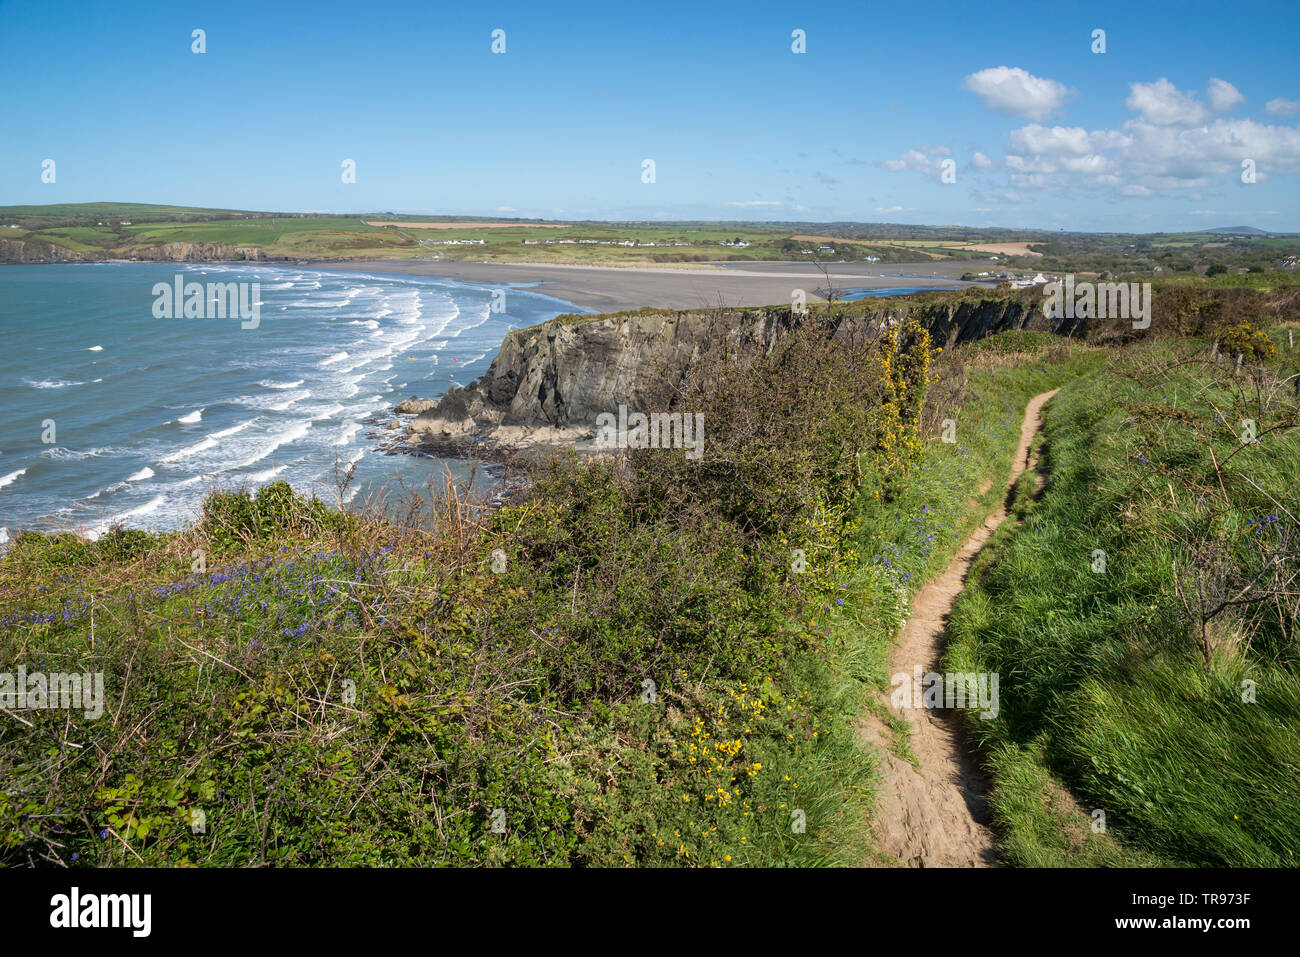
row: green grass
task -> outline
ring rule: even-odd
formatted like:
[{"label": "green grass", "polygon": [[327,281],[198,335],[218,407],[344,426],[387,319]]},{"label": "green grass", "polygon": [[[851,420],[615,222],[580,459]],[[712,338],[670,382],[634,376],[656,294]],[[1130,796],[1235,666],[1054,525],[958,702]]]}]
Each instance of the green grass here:
[{"label": "green grass", "polygon": [[[944,352],[935,362],[918,327],[896,327],[874,343],[832,341],[816,322],[764,358],[711,357],[683,389],[709,419],[709,452],[699,464],[668,451],[633,452],[627,467],[560,458],[537,473],[527,494],[480,518],[452,491],[433,498],[434,520],[412,524],[337,513],[274,483],[253,496],[215,494],[195,527],[163,535],[117,530],[92,543],[69,536],[21,535],[0,561],[0,660],[52,671],[103,671],[109,691],[103,720],[34,711],[0,725],[0,862],[61,865],[805,865],[887,863],[870,841],[878,756],[859,742],[853,726],[888,686],[889,651],[910,600],[1001,498],[1027,399],[1056,386],[1043,453],[1053,478],[1039,502],[1022,478],[1014,515],[984,557],[957,609],[950,665],[1002,674],[1001,717],[975,727],[992,774],[1003,859],[1016,864],[1291,863],[1296,833],[1297,701],[1293,626],[1257,616],[1236,629],[1214,624],[1217,653],[1200,659],[1168,588],[1188,534],[1225,538],[1239,562],[1255,555],[1262,486],[1285,504],[1298,481],[1295,432],[1264,432],[1295,406],[1286,389],[1264,409],[1244,378],[1192,363],[1194,346],[1173,340],[1109,351],[1035,332],[1011,332]],[[1231,417],[1253,412],[1266,443],[1244,450],[1207,404]],[[1243,710],[1234,697],[1244,677],[1258,684],[1257,702]],[[1107,575],[1089,571],[1092,549],[1107,550]],[[1091,809],[1106,810],[1108,831],[1091,831]],[[955,424],[955,443],[940,441],[945,419]],[[892,747],[909,757],[902,725]]]},{"label": "green grass", "polygon": [[96,203],[0,206],[0,223],[27,222],[37,226],[50,226],[73,221],[135,221],[209,217],[258,215],[241,211],[152,204],[104,202]]},{"label": "green grass", "polygon": [[[849,555],[843,544],[860,453],[881,468],[894,457],[875,442],[887,425],[910,422],[923,392],[926,344],[916,331],[848,350],[812,326],[744,369],[720,357],[701,396],[713,455],[696,464],[669,450],[632,453],[631,468],[561,458],[540,471],[526,496],[477,519],[454,492],[437,499],[438,520],[413,526],[334,512],[276,482],[248,495],[214,493],[196,527],[163,535],[117,530],[92,543],[69,536],[20,535],[0,561],[0,660],[34,670],[103,672],[108,686],[104,717],[96,721],[57,711],[27,711],[0,724],[0,860],[61,865],[789,865],[839,862],[827,833],[850,829],[861,809],[839,795],[870,793],[869,761],[852,747],[849,707],[823,654],[824,620]],[[886,365],[915,367],[904,379],[871,377]],[[813,558],[805,572],[790,566],[795,541]],[[736,407],[760,411],[759,427],[723,412]],[[497,549],[507,557],[500,572],[490,566]]]},{"label": "green grass", "polygon": [[[1246,589],[1244,601],[1202,624],[1195,594],[1238,590],[1262,566],[1284,579],[1297,571],[1295,493],[1300,484],[1300,436],[1295,428],[1296,402],[1290,383],[1269,393],[1274,378],[1239,376],[1207,362],[1208,350],[1200,341],[1165,340],[1111,355],[1105,367],[1068,383],[1049,407],[1044,446],[1048,483],[1037,501],[1023,488],[1016,523],[1008,522],[979,559],[953,613],[948,668],[1000,673],[1002,708],[997,720],[969,722],[993,773],[992,803],[1004,856],[1010,863],[1035,866],[1107,863],[1230,866],[1294,866],[1300,846],[1300,688],[1293,580],[1278,593]],[[1238,435],[1242,418],[1254,418],[1260,433],[1277,425],[1257,445],[1243,445]],[[1105,841],[1094,840],[1089,824],[1094,810],[1105,812]],[[1256,699],[1243,701],[1243,682],[1255,682]],[[1265,365],[1274,370],[1295,360],[1285,354]]]},{"label": "green grass", "polygon": [[[917,590],[944,569],[959,546],[1001,499],[1018,440],[1024,408],[1029,399],[1095,367],[1103,360],[1101,351],[1044,334],[1011,332],[959,348],[936,365],[937,382],[927,400],[927,436],[916,462],[904,473],[884,482],[868,480],[856,509],[850,566],[830,613],[825,654],[837,694],[855,721],[870,712],[892,730],[891,749],[915,764],[908,742],[908,723],[895,718],[880,698],[890,687],[890,653]],[[835,860],[854,863],[895,864],[874,848],[869,832],[877,781],[868,788],[841,791],[844,820],[858,823],[829,834]],[[875,766],[880,759],[871,746],[852,738],[858,761]],[[956,443],[942,442],[940,425],[946,417],[957,420]]]}]

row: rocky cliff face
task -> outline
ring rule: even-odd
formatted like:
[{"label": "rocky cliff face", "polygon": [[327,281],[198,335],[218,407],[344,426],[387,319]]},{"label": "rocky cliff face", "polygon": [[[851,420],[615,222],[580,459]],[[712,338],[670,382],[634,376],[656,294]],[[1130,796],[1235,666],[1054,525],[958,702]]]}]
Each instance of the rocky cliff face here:
[{"label": "rocky cliff face", "polygon": [[[453,389],[432,408],[417,415],[407,426],[408,442],[446,448],[477,439],[505,447],[582,440],[593,432],[597,414],[616,411],[620,404],[639,411],[681,379],[706,350],[724,342],[729,354],[766,352],[797,320],[787,307],[749,310],[647,311],[611,315],[585,321],[559,319],[509,333],[485,376],[462,389]],[[903,301],[889,308],[851,307],[835,333],[837,337],[860,334],[875,335],[886,325],[914,318],[930,331],[935,343],[947,347],[1009,329],[1036,329],[1066,332],[1074,320],[1048,321],[1041,311],[1041,297],[1010,296],[975,300],[954,297],[937,302]]]},{"label": "rocky cliff face", "polygon": [[[135,245],[113,250],[109,255],[113,258],[168,262],[249,261],[263,261],[267,259],[262,249],[255,246],[242,246],[226,243],[197,243],[176,242],[157,245]],[[101,251],[78,251],[41,240],[14,240],[0,239],[0,262],[21,263],[90,262],[102,261],[107,253]]]},{"label": "rocky cliff face", "polygon": [[0,239],[0,262],[11,263],[35,263],[91,261],[101,258],[96,254],[84,253],[58,246],[47,242],[31,240],[16,240]]},{"label": "rocky cliff face", "polygon": [[126,254],[134,259],[181,262],[226,261],[258,261],[266,259],[262,250],[255,246],[241,246],[225,243],[200,243],[175,242],[152,246],[127,247]]}]

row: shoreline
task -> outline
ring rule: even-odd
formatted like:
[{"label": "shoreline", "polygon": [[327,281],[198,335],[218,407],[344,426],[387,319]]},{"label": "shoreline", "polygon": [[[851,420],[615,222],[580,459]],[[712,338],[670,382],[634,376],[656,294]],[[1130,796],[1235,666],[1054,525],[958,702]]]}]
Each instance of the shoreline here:
[{"label": "shoreline", "polygon": [[[815,265],[793,262],[752,262],[719,264],[706,269],[695,263],[678,267],[633,265],[629,266],[387,260],[350,260],[338,262],[307,261],[300,266],[327,271],[351,271],[387,275],[441,278],[479,285],[498,283],[537,284],[531,290],[600,314],[643,308],[688,309],[726,307],[757,307],[790,303],[794,289],[805,289],[809,299],[821,298],[814,292],[825,284],[825,277]],[[943,263],[941,269],[930,263],[873,264],[845,262],[830,265],[831,280],[845,289],[914,289],[921,285],[938,290],[956,290],[984,284],[962,281],[957,277],[970,269],[970,262]]]},{"label": "shoreline", "polygon": [[[695,309],[724,307],[747,308],[789,304],[796,289],[803,289],[810,300],[823,298],[816,293],[827,279],[813,263],[761,260],[715,263],[610,265],[533,262],[491,262],[367,259],[327,260],[294,259],[214,260],[95,259],[0,263],[4,265],[53,265],[148,264],[180,266],[216,265],[311,269],[322,271],[371,273],[379,276],[444,278],[472,285],[513,284],[593,313],[619,312],[641,308]],[[958,277],[972,267],[969,261],[901,263],[836,262],[828,265],[832,281],[843,290],[957,290],[990,283],[963,281]]]}]

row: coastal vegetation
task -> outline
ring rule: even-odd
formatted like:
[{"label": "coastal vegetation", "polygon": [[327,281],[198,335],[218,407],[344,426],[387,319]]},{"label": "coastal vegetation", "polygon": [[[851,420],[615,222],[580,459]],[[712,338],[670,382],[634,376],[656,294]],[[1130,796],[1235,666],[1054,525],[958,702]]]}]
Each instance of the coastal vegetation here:
[{"label": "coastal vegetation", "polygon": [[1064,385],[1047,420],[1041,451],[1048,477],[1040,496],[1027,480],[1017,491],[1017,517],[983,553],[955,609],[948,665],[952,670],[1001,672],[1003,709],[999,720],[967,722],[993,773],[992,807],[1002,836],[1001,853],[1008,862],[1028,866],[1122,864],[1295,867],[1300,850],[1300,792],[1295,755],[1300,752],[1300,647],[1296,616],[1300,609],[1300,410],[1296,353],[1285,328],[1255,338],[1242,367],[1208,339],[1173,339],[1132,346]]},{"label": "coastal vegetation", "polygon": [[62,713],[36,712],[4,727],[0,756],[6,768],[0,815],[4,859],[67,864],[435,864],[749,864],[822,859],[817,838],[833,815],[826,781],[865,783],[866,763],[852,754],[821,663],[817,623],[854,554],[843,544],[863,474],[900,474],[919,446],[919,418],[931,354],[926,333],[915,326],[846,348],[813,322],[768,357],[714,366],[705,406],[712,456],[698,465],[665,450],[633,452],[625,464],[557,459],[538,472],[525,496],[496,511],[474,510],[453,487],[437,498],[438,520],[417,526],[330,511],[280,485],[212,495],[195,527],[165,536],[118,529],[91,543],[72,536],[19,535],[0,564],[0,656],[33,669],[103,671],[111,698],[102,721],[65,725]]},{"label": "coastal vegetation", "polygon": [[[888,652],[916,589],[937,574],[1002,495],[1028,398],[1061,387],[1048,410],[1041,499],[1031,471],[957,615],[951,667],[1003,674],[1003,716],[973,725],[992,773],[999,832],[1008,863],[1290,863],[1297,830],[1293,759],[1300,709],[1295,679],[1295,353],[1281,321],[1294,313],[1294,277],[1275,273],[1264,289],[1190,278],[1158,290],[1151,334],[1100,325],[1068,337],[1020,329],[954,345],[931,337],[927,296],[879,336],[852,333],[851,319],[898,303],[822,303],[763,352],[707,355],[673,384],[672,401],[706,416],[707,451],[698,463],[671,449],[640,449],[612,459],[556,454],[531,468],[525,490],[495,509],[450,483],[409,504],[338,511],[280,484],[212,493],[193,526],[164,534],[117,528],[92,541],[72,535],[18,534],[0,559],[0,660],[32,670],[104,673],[107,692],[102,719],[57,710],[12,712],[0,727],[0,861],[54,865],[351,865],[710,866],[886,863],[872,837],[878,754],[854,732],[865,712],[887,720]],[[1244,601],[1217,609],[1196,596],[1235,594],[1262,567]],[[1090,838],[1091,808],[1106,808],[1110,829]],[[908,756],[906,727],[892,718],[895,752]],[[1258,444],[1240,443],[1240,418],[1253,418]],[[1254,681],[1256,702],[1238,707],[1242,680]],[[1107,552],[1107,575],[1090,571],[1096,548]]]}]

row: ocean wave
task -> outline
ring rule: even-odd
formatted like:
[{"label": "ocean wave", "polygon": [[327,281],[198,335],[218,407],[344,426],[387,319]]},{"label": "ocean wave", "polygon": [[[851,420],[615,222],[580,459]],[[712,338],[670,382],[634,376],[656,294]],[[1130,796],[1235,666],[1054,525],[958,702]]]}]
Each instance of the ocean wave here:
[{"label": "ocean wave", "polygon": [[304,412],[309,412],[313,421],[331,418],[343,411],[344,405],[336,403],[326,406],[320,406],[309,409],[300,410]]},{"label": "ocean wave", "polygon": [[253,482],[265,482],[278,475],[286,469],[287,465],[274,466],[275,467],[254,473],[246,477]]},{"label": "ocean wave", "polygon": [[481,315],[476,322],[472,322],[465,326],[456,329],[452,335],[452,338],[456,338],[468,331],[478,327],[486,323],[491,316],[491,309],[490,304],[485,304]]},{"label": "ocean wave", "polygon": [[348,422],[340,430],[339,435],[333,443],[334,446],[344,446],[349,444],[353,436],[362,428],[362,424],[358,422]]},{"label": "ocean wave", "polygon": [[300,308],[327,309],[336,309],[346,307],[351,302],[347,298],[337,301],[296,301],[290,304]]},{"label": "ocean wave", "polygon": [[63,460],[78,461],[99,456],[117,454],[123,451],[112,447],[96,448],[83,451],[78,451],[56,446],[39,453],[43,457],[55,460]]},{"label": "ocean wave", "polygon": [[87,351],[91,351],[98,352],[103,350],[103,347],[100,345],[95,345],[97,346],[88,347]]},{"label": "ocean wave", "polygon": [[309,396],[310,392],[306,390],[301,390],[296,392],[282,393],[278,395],[246,396],[237,397],[234,401],[238,404],[254,408],[272,411],[284,411],[299,401]]},{"label": "ocean wave", "polygon": [[331,370],[342,375],[348,374],[359,368],[368,364],[375,358],[373,356],[360,359],[360,361],[350,365]]},{"label": "ocean wave", "polygon": [[11,484],[27,472],[28,471],[24,468],[8,474],[0,478],[0,489]]},{"label": "ocean wave", "polygon": [[289,382],[278,382],[271,380],[263,380],[256,383],[260,386],[271,389],[279,390],[295,388],[303,384],[304,380],[300,379]]},{"label": "ocean wave", "polygon": [[256,454],[233,467],[237,469],[247,467],[268,457],[282,446],[291,443],[304,436],[311,429],[312,421],[307,419],[297,421],[297,422],[277,437]]},{"label": "ocean wave", "polygon": [[343,361],[349,357],[349,353],[345,351],[340,351],[321,361],[318,366],[322,368]]},{"label": "ocean wave", "polygon": [[169,462],[192,455],[211,448],[217,445],[218,441],[214,438],[209,436],[196,444],[161,457],[159,461],[164,462]]},{"label": "ocean wave", "polygon": [[32,388],[37,389],[50,389],[63,388],[69,386],[77,386],[87,384],[83,381],[75,381],[58,379],[50,380],[33,380],[25,377],[22,381]]},{"label": "ocean wave", "polygon": [[151,468],[146,466],[128,477],[125,481],[128,482],[142,481],[148,479],[153,478],[155,474]]},{"label": "ocean wave", "polygon": [[237,433],[247,428],[258,421],[258,416],[242,423],[210,434],[210,438],[215,439],[221,439]]},{"label": "ocean wave", "polygon": [[427,333],[429,337],[440,335],[451,323],[461,315],[460,307],[449,295],[445,304],[451,310],[444,315],[434,317],[427,328]]},{"label": "ocean wave", "polygon": [[184,424],[192,424],[200,421],[204,410],[201,408],[199,409],[180,417],[176,419],[176,422]]}]

